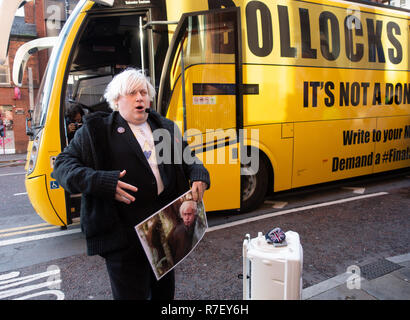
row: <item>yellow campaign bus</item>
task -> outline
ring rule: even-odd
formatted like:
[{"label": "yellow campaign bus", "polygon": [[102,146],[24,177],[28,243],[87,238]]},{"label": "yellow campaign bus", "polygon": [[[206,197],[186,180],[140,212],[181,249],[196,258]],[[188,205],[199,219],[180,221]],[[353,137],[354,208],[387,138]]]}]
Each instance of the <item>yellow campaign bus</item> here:
[{"label": "yellow campaign bus", "polygon": [[[31,140],[28,149],[26,188],[35,211],[50,224],[66,226],[78,215],[81,196],[66,193],[51,176],[54,159],[68,143],[64,113],[70,103],[80,103],[87,112],[110,111],[102,96],[106,86],[115,74],[129,66],[141,68],[149,75],[158,93],[153,108],[177,123],[195,153],[204,163],[211,175],[212,186],[204,195],[206,211],[234,210],[249,211],[259,206],[268,192],[275,192],[385,171],[410,167],[410,116],[409,45],[410,11],[357,1],[297,0],[248,1],[244,0],[107,0],[91,1],[81,0],[71,14],[57,40],[49,41],[53,49],[28,128]],[[16,9],[23,1],[0,0],[0,9],[12,1]],[[2,58],[4,43],[0,42],[0,62]]]}]

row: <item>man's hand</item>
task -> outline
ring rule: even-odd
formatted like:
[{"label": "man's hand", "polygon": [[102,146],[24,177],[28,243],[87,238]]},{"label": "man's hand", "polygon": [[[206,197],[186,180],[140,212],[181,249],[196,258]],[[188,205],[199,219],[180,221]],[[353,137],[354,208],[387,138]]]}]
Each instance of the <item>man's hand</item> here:
[{"label": "man's hand", "polygon": [[203,195],[207,187],[207,184],[204,182],[200,181],[196,181],[192,183],[192,188],[191,188],[193,199],[194,201],[198,202],[202,201]]},{"label": "man's hand", "polygon": [[[124,189],[130,190],[131,191],[136,192],[139,190],[134,186],[126,183],[119,180],[118,180],[115,197],[116,200],[124,203],[129,204],[134,201],[135,201],[135,198],[131,195],[127,193]],[[125,176],[126,172],[126,170],[124,170],[120,173],[119,177],[120,179]]]}]

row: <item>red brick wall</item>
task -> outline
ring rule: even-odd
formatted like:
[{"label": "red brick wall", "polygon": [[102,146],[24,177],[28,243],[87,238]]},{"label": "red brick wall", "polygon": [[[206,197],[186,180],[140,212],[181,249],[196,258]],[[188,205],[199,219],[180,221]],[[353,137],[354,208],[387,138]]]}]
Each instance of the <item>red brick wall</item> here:
[{"label": "red brick wall", "polygon": [[[27,149],[28,139],[25,126],[25,120],[28,115],[29,106],[30,102],[29,98],[28,81],[28,67],[32,67],[34,92],[33,97],[35,102],[37,94],[37,90],[46,67],[48,59],[48,54],[47,50],[43,50],[31,56],[27,64],[24,74],[22,87],[20,89],[22,99],[16,100],[14,96],[14,90],[15,86],[12,80],[12,70],[15,54],[18,48],[24,43],[34,39],[17,37],[12,37],[10,41],[8,54],[9,58],[8,64],[10,69],[11,84],[7,86],[3,85],[0,86],[0,105],[13,106],[13,128],[15,149],[16,153],[25,153]],[[36,28],[38,37],[46,37],[46,32],[44,14],[43,0],[37,0],[34,2],[28,2],[25,6],[25,23],[36,24]],[[20,114],[22,110],[24,113]]]},{"label": "red brick wall", "polygon": [[[25,133],[25,119],[28,114],[29,104],[28,89],[21,89],[21,100],[14,100],[14,87],[5,87],[3,85],[0,89],[0,105],[13,106],[13,127],[14,135],[15,153],[22,153],[26,152],[27,148],[28,138]],[[24,110],[24,114],[17,114],[15,113],[22,109]]]},{"label": "red brick wall", "polygon": [[[21,95],[21,99],[15,99],[14,92],[15,86],[13,82],[8,86],[0,86],[0,105],[9,105],[13,106],[13,125],[15,149],[16,153],[23,153],[27,151],[28,138],[26,134],[25,124],[25,120],[28,115],[29,105],[28,74],[28,69],[25,70],[23,81],[23,85],[20,89]],[[29,60],[26,68],[31,67],[33,72],[34,98],[35,99],[37,91],[40,81],[38,67],[38,54],[34,54]],[[10,75],[12,79],[12,68],[16,51],[21,45],[27,41],[26,39],[19,39],[13,38],[10,40],[9,51],[9,57]],[[24,114],[20,114],[19,110],[24,110]]]},{"label": "red brick wall", "polygon": [[[25,124],[25,120],[28,115],[29,105],[29,93],[28,86],[26,85],[20,88],[21,96],[20,100],[15,99],[14,91],[15,89],[14,85],[8,86],[0,86],[0,105],[13,106],[13,127],[14,135],[15,153],[25,153],[27,149],[28,139],[26,133]],[[38,82],[38,72],[35,72],[36,68],[33,68],[33,77],[37,73],[37,84]],[[32,66],[36,63],[32,57],[29,62]],[[34,98],[36,97],[37,91],[35,88],[34,92]],[[39,86],[38,85],[34,87],[36,88]],[[27,75],[24,76],[27,78]],[[23,111],[23,114],[20,112]]]},{"label": "red brick wall", "polygon": [[[23,82],[23,87],[28,87],[28,68],[31,66],[33,74],[33,79],[34,87],[38,87],[40,83],[39,69],[38,67],[39,63],[38,54],[40,53],[34,53],[29,59],[24,73]],[[33,40],[31,39],[12,38],[10,42],[9,49],[9,58],[10,74],[12,77],[12,69],[15,55],[19,47],[29,40]],[[14,86],[14,83],[11,84]]]},{"label": "red brick wall", "polygon": [[[35,20],[32,22],[36,24],[36,28],[37,34],[39,38],[46,37],[47,35],[46,23],[44,14],[45,10],[44,5],[44,0],[38,1],[39,0],[35,1]],[[39,52],[38,53],[38,64],[40,79],[42,79],[44,73],[49,59],[48,50],[43,50]]]},{"label": "red brick wall", "polygon": [[[29,2],[24,5],[24,10],[25,22],[30,24],[34,24],[35,22],[35,6],[36,6],[34,2]],[[43,1],[39,1],[37,2],[41,2]]]}]

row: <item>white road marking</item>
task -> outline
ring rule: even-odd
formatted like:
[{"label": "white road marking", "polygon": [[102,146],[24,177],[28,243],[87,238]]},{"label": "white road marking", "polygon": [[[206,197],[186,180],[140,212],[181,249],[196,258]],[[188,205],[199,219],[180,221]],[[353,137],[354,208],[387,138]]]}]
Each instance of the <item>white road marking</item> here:
[{"label": "white road marking", "polygon": [[208,228],[206,232],[210,232],[239,225],[251,222],[268,218],[281,215],[302,211],[323,207],[329,206],[337,204],[349,202],[368,198],[380,196],[389,194],[386,192],[378,192],[380,193],[369,194],[360,196],[352,197],[344,199],[321,203],[312,205],[280,211],[257,216],[250,218],[245,219]]},{"label": "white road marking", "polygon": [[352,193],[360,194],[364,194],[365,190],[365,188],[359,187],[343,187],[343,189],[347,190],[351,190],[354,192]]},{"label": "white road marking", "polygon": [[0,174],[0,177],[7,176],[20,175],[24,175],[27,173],[25,172],[17,172],[19,173],[14,173]]},{"label": "white road marking", "polygon": [[281,209],[285,207],[288,203],[289,202],[285,202],[275,201],[268,200],[263,203],[267,204],[271,204],[272,206],[272,208],[279,209]]},{"label": "white road marking", "polygon": [[15,244],[39,240],[56,237],[72,234],[78,233],[82,232],[81,231],[80,227],[75,229],[62,231],[31,236],[12,239],[0,241],[0,247]]},{"label": "white road marking", "polygon": [[[62,291],[55,289],[60,289],[62,280],[61,281],[60,268],[57,266],[53,265],[48,267],[46,272],[44,272],[27,276],[18,278],[21,272],[11,272],[0,277],[0,300],[14,296],[24,294],[28,292],[44,288],[51,289],[16,298],[13,300],[24,300],[43,295],[50,295],[52,294],[56,296],[57,300],[63,300],[65,295]],[[37,280],[47,277],[46,282],[37,284],[18,287]]]},{"label": "white road marking", "polygon": [[40,296],[45,295],[49,296],[50,295],[54,295],[56,296],[56,300],[64,300],[65,296],[65,295],[62,291],[58,290],[46,290],[44,291],[43,291],[28,295],[14,299],[12,300],[27,300],[31,298]]},{"label": "white road marking", "polygon": [[24,193],[16,193],[12,195],[14,196],[26,195],[29,193],[25,192],[22,192]]}]

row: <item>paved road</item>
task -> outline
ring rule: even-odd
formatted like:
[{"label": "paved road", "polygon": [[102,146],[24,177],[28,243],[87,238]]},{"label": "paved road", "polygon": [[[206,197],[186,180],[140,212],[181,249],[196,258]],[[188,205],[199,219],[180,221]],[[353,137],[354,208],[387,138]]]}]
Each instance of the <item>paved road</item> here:
[{"label": "paved road", "polygon": [[[259,231],[266,232],[277,225],[286,231],[291,230],[299,233],[304,252],[303,287],[308,287],[344,272],[351,265],[364,265],[378,259],[410,252],[410,179],[406,174],[395,177],[351,185],[365,189],[351,189],[337,186],[326,190],[317,189],[309,193],[284,194],[268,200],[259,210],[258,216],[271,215],[260,220],[252,221],[255,213],[243,215],[209,215],[210,230],[194,252],[176,268],[177,285],[176,299],[224,299],[235,300],[242,299],[242,281],[237,277],[242,271],[242,242],[247,232],[254,238]],[[66,300],[111,299],[108,277],[101,257],[86,257],[84,239],[77,226],[72,226],[66,231],[55,229],[6,237],[0,231],[0,281],[8,281],[30,277],[18,286],[6,288],[0,286],[0,299],[11,299],[34,294],[30,299],[54,299],[62,295]],[[12,207],[7,208],[9,216],[0,213],[1,229],[15,227],[18,220],[28,224],[41,223],[31,209],[26,195],[12,196],[25,191],[14,187],[22,181],[22,175],[10,175],[10,188],[0,185],[1,201],[7,200]],[[3,241],[30,236],[66,232],[72,234],[2,246]],[[238,224],[233,226],[215,229],[222,223]],[[25,292],[30,286],[38,286],[33,290]],[[13,212],[13,206],[21,206]]]},{"label": "paved road", "polygon": [[291,230],[299,233],[304,252],[303,275],[303,287],[305,288],[345,272],[350,265],[364,265],[378,259],[410,252],[410,186],[392,190],[387,194],[359,200],[291,213],[248,223],[208,233],[195,251],[178,269],[177,277],[179,284],[177,292],[177,299],[242,299],[242,283],[236,276],[242,272],[242,257],[241,246],[245,233],[250,233],[254,238],[259,230],[265,233],[274,227],[279,226],[284,230]]}]

